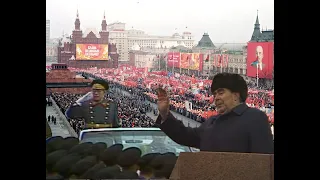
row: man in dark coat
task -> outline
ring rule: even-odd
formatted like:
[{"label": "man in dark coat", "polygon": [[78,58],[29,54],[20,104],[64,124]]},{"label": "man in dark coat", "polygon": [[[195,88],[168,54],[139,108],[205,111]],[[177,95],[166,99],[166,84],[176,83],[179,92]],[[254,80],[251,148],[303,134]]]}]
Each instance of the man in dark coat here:
[{"label": "man in dark coat", "polygon": [[91,84],[92,91],[88,93],[82,97],[70,106],[66,111],[65,116],[72,119],[80,118],[84,118],[85,122],[85,129],[92,128],[99,128],[116,127],[120,126],[118,118],[118,108],[116,103],[105,99],[105,94],[109,87],[107,82],[103,80],[99,79],[100,80],[93,80]]},{"label": "man in dark coat", "polygon": [[211,89],[214,97],[214,101],[218,115],[211,117],[203,123],[198,128],[185,127],[182,122],[177,120],[169,111],[169,99],[167,93],[162,89],[158,89],[158,107],[160,114],[157,119],[156,123],[159,124],[161,129],[172,139],[176,142],[182,145],[198,148],[202,151],[225,152],[254,153],[259,153],[272,154],[274,150],[273,139],[270,126],[268,122],[267,114],[255,108],[248,107],[245,102],[248,92],[248,88],[244,79],[239,74],[219,73],[213,79]]},{"label": "man in dark coat", "polygon": [[48,121],[46,121],[46,138],[48,138],[52,136],[52,132],[49,124],[48,125]]}]

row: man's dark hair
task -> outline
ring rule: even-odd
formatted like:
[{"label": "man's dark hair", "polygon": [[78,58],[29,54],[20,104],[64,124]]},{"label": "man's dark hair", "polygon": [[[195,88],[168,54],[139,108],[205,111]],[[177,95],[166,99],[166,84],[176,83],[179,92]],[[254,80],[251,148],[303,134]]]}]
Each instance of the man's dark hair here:
[{"label": "man's dark hair", "polygon": [[228,89],[232,92],[238,92],[240,95],[240,100],[241,102],[245,102],[247,98],[248,94],[248,88],[246,82],[243,78],[243,77],[238,74],[228,73],[219,73],[213,77],[211,88],[212,93],[216,91],[217,89],[224,88]]}]

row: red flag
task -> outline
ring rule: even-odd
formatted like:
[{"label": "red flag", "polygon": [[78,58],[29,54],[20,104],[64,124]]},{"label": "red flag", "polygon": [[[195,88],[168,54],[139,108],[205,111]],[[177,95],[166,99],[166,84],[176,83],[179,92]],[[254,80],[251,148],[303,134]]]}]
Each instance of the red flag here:
[{"label": "red flag", "polygon": [[223,55],[221,54],[220,53],[219,64],[222,68],[223,65],[222,63],[223,61]]},{"label": "red flag", "polygon": [[207,54],[205,61],[208,62],[209,60],[209,54]]},{"label": "red flag", "polygon": [[228,55],[225,55],[225,67],[228,67]]},{"label": "red flag", "polygon": [[216,60],[217,67],[220,67],[221,65],[221,55],[219,54],[217,54],[217,62]]}]

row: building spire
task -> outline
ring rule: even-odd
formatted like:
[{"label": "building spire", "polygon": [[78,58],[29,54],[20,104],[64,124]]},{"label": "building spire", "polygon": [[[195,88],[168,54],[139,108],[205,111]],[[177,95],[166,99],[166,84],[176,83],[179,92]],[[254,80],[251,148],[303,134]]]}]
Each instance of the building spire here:
[{"label": "building spire", "polygon": [[80,30],[80,22],[78,8],[77,11],[75,23],[75,30]]},{"label": "building spire", "polygon": [[105,14],[105,12],[104,10],[103,18],[101,26],[102,27],[102,31],[105,32],[107,31],[107,26]]},{"label": "building spire", "polygon": [[77,11],[76,18],[79,19],[79,17],[78,8]]},{"label": "building spire", "polygon": [[258,11],[257,9],[257,15],[255,24],[259,24]]},{"label": "building spire", "polygon": [[260,26],[258,14],[258,10],[257,9],[257,14],[256,21],[254,25],[254,29],[251,39],[251,41],[258,41],[260,37],[261,33],[260,30]]}]

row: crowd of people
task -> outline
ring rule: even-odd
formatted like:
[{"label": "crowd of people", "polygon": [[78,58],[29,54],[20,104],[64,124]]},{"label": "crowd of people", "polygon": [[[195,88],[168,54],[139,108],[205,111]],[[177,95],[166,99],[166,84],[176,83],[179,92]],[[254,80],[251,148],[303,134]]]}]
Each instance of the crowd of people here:
[{"label": "crowd of people", "polygon": [[95,144],[88,142],[79,144],[79,139],[72,137],[63,138],[59,136],[57,136],[47,139],[46,148],[46,172],[47,180],[52,179],[130,179],[168,179],[173,169],[177,159],[177,156],[173,153],[155,153],[143,154],[139,148],[134,147],[123,149],[123,144],[115,144],[108,147],[108,145],[100,142]]},{"label": "crowd of people", "polygon": [[[210,87],[207,83],[199,92],[195,94],[191,91],[187,91],[182,94],[177,93],[176,91],[172,91],[172,88],[166,88],[170,93],[170,110],[174,111],[189,118],[199,122],[203,122],[211,116],[217,114],[215,107],[213,103],[213,96],[210,96]],[[259,90],[250,88],[248,93],[248,97],[246,101],[248,106],[258,108],[263,111],[268,115],[270,123],[272,124],[274,123],[274,119],[273,115],[274,111],[273,98],[273,93],[269,90],[263,89],[264,87],[263,85]],[[119,89],[127,91],[131,93],[135,96],[143,98],[151,102],[156,103],[157,101],[156,89],[160,86],[157,84],[149,88],[141,86],[127,86],[123,84],[116,81],[109,81],[110,85]],[[99,76],[85,72],[81,72],[83,76],[93,78],[101,78]]]},{"label": "crowd of people", "polygon": [[[61,137],[52,137],[47,140],[46,167],[47,179],[65,178],[96,179],[130,179],[169,178],[177,158],[175,154],[171,153],[155,153],[143,155],[140,149],[134,147],[130,148],[124,149],[122,144],[116,144],[111,146],[104,143],[92,143],[88,142],[79,144],[79,139],[72,137],[63,138]],[[210,93],[210,83],[205,79],[200,77],[201,88],[197,88],[196,93],[192,87],[183,89],[174,87],[176,82],[185,83],[180,78],[172,80],[174,84],[157,81],[150,84],[146,83],[149,79],[145,76],[136,79],[137,84],[124,83],[123,79],[121,80],[111,80],[94,71],[82,70],[77,69],[78,73],[87,78],[106,79],[109,83],[110,88],[105,98],[117,103],[118,107],[118,116],[122,127],[153,127],[155,122],[147,113],[152,113],[158,116],[158,111],[150,103],[157,103],[157,88],[161,87],[167,90],[170,96],[170,110],[174,111],[182,115],[199,122],[203,122],[211,116],[217,114],[213,102],[213,97]],[[248,106],[259,108],[269,116],[269,121],[273,126],[273,91],[270,90],[270,85],[266,86],[263,84],[258,88],[253,88],[254,83],[248,83],[250,88],[246,102]],[[71,104],[75,102],[85,94],[69,93],[58,93],[54,92],[50,94],[63,114]],[[78,133],[84,128],[84,119],[68,119],[71,126]],[[48,117],[47,121],[55,122],[54,118]],[[52,102],[47,99],[47,105],[52,106]]]},{"label": "crowd of people", "polygon": [[118,89],[113,86],[111,86],[111,88],[110,93],[107,94],[107,98],[111,99],[112,101],[117,102],[118,106],[118,113],[122,127],[153,127],[154,125],[154,120],[148,116],[147,116],[146,112],[152,112],[153,110],[150,103],[147,103],[145,98],[141,96],[127,96],[122,92]]},{"label": "crowd of people", "polygon": [[[148,102],[156,103],[157,99],[156,90],[159,85],[155,84],[151,87],[148,88],[140,85],[138,86],[128,86],[125,84],[115,81],[109,81],[110,89],[106,97],[107,98],[117,103],[119,120],[123,127],[154,127],[154,121],[145,113],[150,112],[157,116],[158,111]],[[197,93],[193,93],[192,91],[187,91],[182,94],[177,93],[177,91],[173,91],[171,87],[165,87],[170,93],[170,110],[174,111],[184,116],[199,122],[203,122],[211,116],[217,114],[213,102],[213,97],[209,95],[210,89],[210,85],[205,84],[201,90]],[[273,112],[274,114],[273,102],[273,98],[270,94],[270,90],[266,90],[263,85],[260,89],[249,89],[248,97],[246,102],[249,106],[258,108],[267,113],[271,126],[274,122]],[[79,99],[84,94],[64,93],[52,93],[51,95],[63,113],[65,112],[69,105]],[[83,129],[84,125],[83,119],[68,119],[69,122],[78,134]],[[77,72],[88,78],[103,78],[93,74],[81,71],[83,72]],[[122,91],[126,91],[133,95],[129,96],[125,95]]]}]

